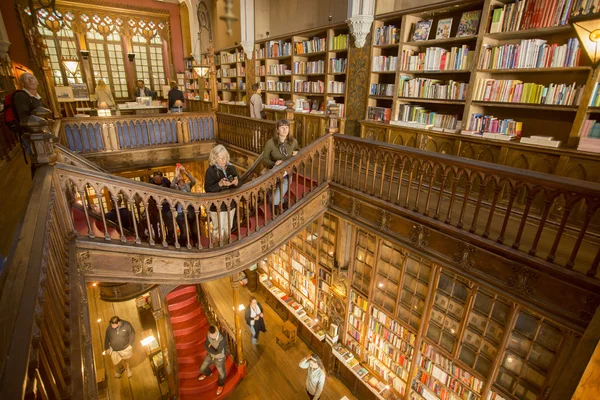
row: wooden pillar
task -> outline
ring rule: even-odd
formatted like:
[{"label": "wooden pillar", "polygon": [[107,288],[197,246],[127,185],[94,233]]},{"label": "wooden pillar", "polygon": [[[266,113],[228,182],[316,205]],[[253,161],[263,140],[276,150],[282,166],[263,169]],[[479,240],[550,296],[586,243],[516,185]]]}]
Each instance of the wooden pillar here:
[{"label": "wooden pillar", "polygon": [[[285,114],[285,119],[287,119],[290,123],[290,135],[296,137],[295,125],[294,116],[294,102],[292,101],[287,101],[285,104],[287,108],[286,107]],[[300,145],[300,140],[299,143]]]},{"label": "wooden pillar", "polygon": [[217,73],[214,59],[215,55],[214,50],[214,45],[211,39],[209,42],[209,54],[208,58],[209,64],[209,85],[210,91],[209,91],[211,103],[211,108],[213,112],[218,112],[218,99],[217,86],[216,75]]},{"label": "wooden pillar", "polygon": [[236,345],[236,356],[238,365],[246,364],[245,363],[243,352],[241,325],[239,313],[240,313],[239,307],[240,305],[239,296],[239,281],[236,275],[230,276],[231,283],[233,290],[233,301],[235,326],[234,327],[235,331]]},{"label": "wooden pillar", "polygon": [[170,328],[165,313],[165,307],[163,307],[159,289],[157,286],[150,292],[152,301],[153,316],[154,316],[156,323],[158,336],[158,340],[163,356],[163,360],[166,374],[169,393],[167,398],[177,398],[178,393],[175,372],[173,366],[172,357],[168,345]]}]

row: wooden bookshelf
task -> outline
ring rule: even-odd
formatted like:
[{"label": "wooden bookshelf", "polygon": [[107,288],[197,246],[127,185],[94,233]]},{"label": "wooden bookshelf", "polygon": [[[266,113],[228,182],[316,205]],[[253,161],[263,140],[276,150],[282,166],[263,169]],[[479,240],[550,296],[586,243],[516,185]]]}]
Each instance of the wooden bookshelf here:
[{"label": "wooden bookshelf", "polygon": [[246,96],[245,59],[246,56],[241,46],[234,47],[221,50],[215,58],[219,60],[217,87],[222,93],[220,100],[226,102],[244,102]]}]

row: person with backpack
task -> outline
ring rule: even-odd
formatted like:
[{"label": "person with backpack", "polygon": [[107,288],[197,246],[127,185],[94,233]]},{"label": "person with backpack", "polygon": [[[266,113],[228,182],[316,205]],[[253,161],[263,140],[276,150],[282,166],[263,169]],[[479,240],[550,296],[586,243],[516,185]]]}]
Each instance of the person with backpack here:
[{"label": "person with backpack", "polygon": [[5,97],[5,102],[4,119],[5,123],[10,129],[18,134],[24,153],[25,159],[27,163],[27,158],[26,154],[31,154],[31,147],[29,141],[22,137],[24,130],[20,125],[21,121],[26,120],[32,113],[32,111],[39,107],[45,107],[37,90],[39,82],[34,75],[30,73],[24,73],[19,78],[22,89],[13,92]]}]

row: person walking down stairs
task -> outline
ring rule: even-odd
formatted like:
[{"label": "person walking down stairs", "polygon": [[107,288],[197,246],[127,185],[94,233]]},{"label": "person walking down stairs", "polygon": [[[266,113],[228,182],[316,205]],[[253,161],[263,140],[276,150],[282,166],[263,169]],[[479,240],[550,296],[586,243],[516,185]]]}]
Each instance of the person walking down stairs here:
[{"label": "person walking down stairs", "polygon": [[[110,323],[106,330],[105,341],[104,346],[105,350],[104,354],[110,355],[112,361],[116,368],[115,377],[119,379],[126,368],[128,377],[131,378],[132,374],[129,364],[127,360],[131,358],[133,354],[133,348],[132,346],[135,340],[135,331],[132,325],[127,321],[121,320],[117,315],[110,318]],[[120,364],[123,362],[124,366]]]},{"label": "person walking down stairs", "polygon": [[205,343],[205,348],[208,352],[203,361],[200,367],[200,374],[197,380],[202,381],[212,374],[210,367],[214,364],[219,374],[218,385],[216,395],[220,395],[224,388],[226,376],[226,368],[225,364],[226,360],[226,341],[224,335],[223,336],[215,326],[210,326]]}]

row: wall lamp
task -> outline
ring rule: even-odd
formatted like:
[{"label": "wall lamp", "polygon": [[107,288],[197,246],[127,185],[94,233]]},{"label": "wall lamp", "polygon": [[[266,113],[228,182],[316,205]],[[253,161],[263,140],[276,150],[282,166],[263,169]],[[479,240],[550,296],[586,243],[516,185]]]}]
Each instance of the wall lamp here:
[{"label": "wall lamp", "polygon": [[130,62],[133,62],[135,58],[136,54],[134,53],[128,53],[127,55]]},{"label": "wall lamp", "polygon": [[80,50],[80,53],[83,59],[86,60],[87,60],[90,54],[89,50]]},{"label": "wall lamp", "polygon": [[577,15],[569,19],[569,23],[575,30],[578,36],[581,45],[588,56],[594,68],[598,67],[600,63],[600,12],[594,12],[590,13]]}]

